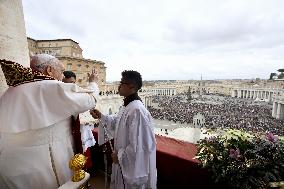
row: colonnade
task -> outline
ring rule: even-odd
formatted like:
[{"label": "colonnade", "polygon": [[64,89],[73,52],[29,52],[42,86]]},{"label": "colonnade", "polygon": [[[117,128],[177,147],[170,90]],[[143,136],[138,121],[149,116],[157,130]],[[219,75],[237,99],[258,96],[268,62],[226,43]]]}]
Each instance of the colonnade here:
[{"label": "colonnade", "polygon": [[146,89],[147,92],[150,92],[154,94],[152,95],[161,95],[170,96],[175,95],[177,94],[177,90],[174,88],[154,88],[150,89]]},{"label": "colonnade", "polygon": [[277,91],[272,89],[233,89],[232,92],[231,96],[234,97],[240,98],[257,99],[263,99],[268,101],[271,102],[274,94],[277,94]]},{"label": "colonnade", "polygon": [[275,97],[273,102],[272,117],[273,117],[277,119],[284,120],[284,92],[283,94],[276,97]]},{"label": "colonnade", "polygon": [[234,97],[240,98],[255,99],[262,99],[268,102],[273,102],[272,118],[273,117],[277,119],[284,120],[284,90],[282,89],[233,89],[232,92],[231,96]]}]

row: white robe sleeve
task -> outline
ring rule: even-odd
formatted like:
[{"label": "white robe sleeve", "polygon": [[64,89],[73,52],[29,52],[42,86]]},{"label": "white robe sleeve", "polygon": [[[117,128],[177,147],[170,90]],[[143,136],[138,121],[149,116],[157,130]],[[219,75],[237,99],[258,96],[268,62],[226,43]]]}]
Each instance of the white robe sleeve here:
[{"label": "white robe sleeve", "polygon": [[[13,133],[22,132],[27,130],[44,128],[59,122],[71,116],[72,115],[81,113],[95,107],[97,99],[96,98],[97,88],[90,90],[85,90],[74,84],[61,82],[54,80],[45,80],[21,85],[16,87],[11,87],[0,97],[0,118],[1,122],[0,127],[0,132],[9,132]],[[11,119],[9,115],[17,115]],[[9,124],[9,128],[5,126]]]},{"label": "white robe sleeve", "polygon": [[[101,117],[98,129],[98,144],[101,145],[105,143],[107,141],[105,140],[109,140],[113,139],[114,134],[115,130],[115,125],[116,117],[114,114],[113,116],[109,115],[103,115],[102,113],[102,117]],[[105,138],[105,132],[107,132],[107,137],[109,138]]]},{"label": "white robe sleeve", "polygon": [[87,85],[87,89],[92,90],[92,91],[96,98],[98,98],[99,94],[99,90],[98,85],[94,82],[90,82],[88,86]]},{"label": "white robe sleeve", "polygon": [[126,182],[131,185],[142,185],[147,183],[149,178],[150,172],[150,154],[156,151],[156,144],[155,137],[153,131],[152,119],[150,115],[145,116],[140,109],[137,109],[129,115],[129,120],[128,120],[130,124],[129,129],[129,140],[130,144],[126,148],[122,148],[118,150],[118,157],[122,172]]},{"label": "white robe sleeve", "polygon": [[98,88],[96,84],[94,83],[92,88],[84,89],[75,84],[70,84],[73,86],[68,86],[68,84],[64,83],[60,83],[58,86],[58,92],[59,94],[57,98],[62,101],[66,103],[64,107],[70,108],[69,109],[77,114],[84,112],[94,107],[95,107],[97,100],[97,96],[96,96]]}]

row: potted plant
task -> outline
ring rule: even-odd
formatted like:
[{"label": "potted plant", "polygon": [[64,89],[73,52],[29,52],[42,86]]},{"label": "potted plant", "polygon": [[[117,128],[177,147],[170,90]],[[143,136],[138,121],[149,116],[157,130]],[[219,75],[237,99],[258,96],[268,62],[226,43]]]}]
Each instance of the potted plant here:
[{"label": "potted plant", "polygon": [[267,188],[270,181],[271,182],[279,182],[284,180],[284,141],[283,137],[279,137],[270,133],[258,133],[254,134],[245,132],[240,130],[236,130],[228,129],[214,136],[200,140],[197,145],[198,149],[196,158],[199,159],[203,167],[208,169],[216,183],[220,184],[228,188],[249,189]]}]

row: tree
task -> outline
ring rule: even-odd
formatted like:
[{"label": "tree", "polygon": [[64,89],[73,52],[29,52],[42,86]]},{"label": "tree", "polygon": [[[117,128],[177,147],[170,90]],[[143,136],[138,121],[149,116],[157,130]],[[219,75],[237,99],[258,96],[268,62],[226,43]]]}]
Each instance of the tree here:
[{"label": "tree", "polygon": [[283,71],[284,73],[284,69],[278,69],[277,71],[282,73]]},{"label": "tree", "polygon": [[191,90],[190,85],[188,89],[186,96],[187,94],[187,100],[189,103],[192,99]]},{"label": "tree", "polygon": [[284,73],[280,73],[278,76],[278,79],[284,79]]},{"label": "tree", "polygon": [[276,73],[271,73],[270,76],[270,78],[268,79],[272,80],[274,76],[278,76],[277,75]]},{"label": "tree", "polygon": [[278,76],[278,79],[284,79],[284,72],[283,74],[284,70],[284,69],[279,69],[276,71],[281,72]]}]

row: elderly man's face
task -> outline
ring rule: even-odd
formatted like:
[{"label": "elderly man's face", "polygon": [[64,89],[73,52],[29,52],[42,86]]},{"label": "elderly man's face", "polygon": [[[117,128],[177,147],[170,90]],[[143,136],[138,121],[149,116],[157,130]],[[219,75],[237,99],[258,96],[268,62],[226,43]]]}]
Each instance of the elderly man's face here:
[{"label": "elderly man's face", "polygon": [[64,77],[63,73],[65,70],[65,69],[62,63],[60,62],[56,65],[51,66],[52,77],[57,80],[62,81],[62,80]]}]

